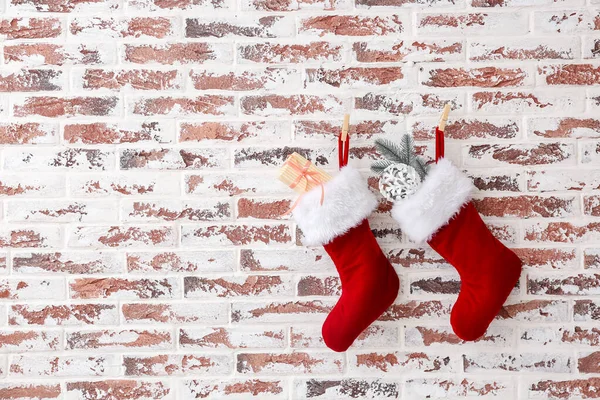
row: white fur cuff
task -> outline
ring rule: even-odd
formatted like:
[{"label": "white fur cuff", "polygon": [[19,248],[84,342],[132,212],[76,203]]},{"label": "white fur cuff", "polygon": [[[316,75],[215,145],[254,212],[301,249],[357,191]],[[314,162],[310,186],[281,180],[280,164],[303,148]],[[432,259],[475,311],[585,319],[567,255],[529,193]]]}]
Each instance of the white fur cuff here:
[{"label": "white fur cuff", "polygon": [[471,180],[448,160],[440,159],[430,170],[418,191],[407,199],[395,202],[392,211],[392,215],[399,224],[403,232],[412,240],[418,243],[428,240],[458,212],[470,199],[473,186]]},{"label": "white fur cuff", "polygon": [[350,167],[345,167],[333,179],[324,184],[324,202],[320,206],[321,192],[321,186],[317,187],[303,195],[293,212],[294,218],[304,235],[303,241],[305,245],[313,246],[327,244],[336,237],[343,234],[360,223],[365,218],[370,215],[377,205],[377,201],[374,195],[369,189],[367,184],[358,171]]}]

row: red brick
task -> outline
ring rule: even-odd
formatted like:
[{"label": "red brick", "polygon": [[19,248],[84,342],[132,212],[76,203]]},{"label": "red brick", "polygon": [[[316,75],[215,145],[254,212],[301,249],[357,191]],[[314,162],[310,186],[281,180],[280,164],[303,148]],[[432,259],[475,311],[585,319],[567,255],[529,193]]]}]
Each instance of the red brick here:
[{"label": "red brick", "polygon": [[97,252],[88,253],[74,252],[66,251],[68,252],[47,252],[13,253],[12,263],[14,272],[19,273],[34,273],[85,274],[118,273],[123,271],[123,264],[117,254],[108,252],[107,253]]},{"label": "red brick", "polygon": [[400,34],[404,31],[402,19],[400,15],[383,16],[359,16],[337,15],[329,15],[325,16],[311,17],[300,20],[299,34],[313,34],[321,36],[327,35],[346,36],[380,36]]},{"label": "red brick", "polygon": [[34,397],[42,400],[59,399],[61,396],[61,388],[60,384],[38,384],[16,383],[4,383],[0,385],[0,398],[7,400],[16,400],[30,397]]},{"label": "red brick", "polygon": [[579,50],[576,43],[570,38],[565,39],[557,38],[527,38],[523,36],[515,39],[510,38],[492,39],[479,39],[470,44],[470,60],[475,61],[518,60],[570,60],[575,58],[579,55]]},{"label": "red brick", "polygon": [[271,296],[290,295],[294,292],[290,277],[257,275],[258,276],[233,276],[214,278],[192,277],[184,277],[184,294],[185,298],[240,297]]},{"label": "red brick", "polygon": [[25,228],[10,228],[6,227],[0,230],[0,248],[44,248],[58,246],[61,241],[62,236],[58,228],[49,226],[40,226],[36,228],[29,227]]},{"label": "red brick", "polygon": [[489,371],[502,372],[513,372],[566,373],[570,372],[570,365],[572,362],[571,357],[563,353],[479,353],[475,355],[463,355],[463,361],[465,372],[469,373],[473,373]]},{"label": "red brick", "polygon": [[594,321],[600,319],[600,304],[595,300],[575,300],[573,308],[573,317],[574,321],[582,322],[583,321]]},{"label": "red brick", "polygon": [[600,249],[584,249],[584,268],[600,268]]},{"label": "red brick", "polygon": [[47,197],[64,196],[65,192],[65,177],[53,174],[34,174],[22,173],[14,174],[4,172],[0,184],[0,197],[13,197],[17,198],[26,196],[35,198],[42,197]]},{"label": "red brick", "polygon": [[264,170],[259,172],[253,171],[245,172],[211,173],[207,173],[187,175],[185,179],[185,192],[192,195],[201,195],[232,196],[245,194],[250,195],[278,195],[289,196],[289,190],[277,180],[277,175],[271,171]]},{"label": "red brick", "polygon": [[122,220],[129,222],[139,221],[140,222],[163,221],[218,221],[231,219],[232,214],[230,201],[216,199],[214,200],[197,202],[193,201],[182,202],[165,200],[161,201],[127,201],[122,203]]},{"label": "red brick", "polygon": [[273,245],[290,243],[292,238],[289,226],[284,224],[266,224],[262,225],[215,225],[204,227],[199,227],[186,225],[182,227],[182,232],[181,241],[183,246],[212,246],[217,245],[221,246],[232,245],[236,246],[254,244]]},{"label": "red brick", "polygon": [[434,114],[438,114],[443,107],[448,103],[453,104],[454,108],[462,108],[457,102],[459,97],[449,94],[432,94],[402,93],[390,95],[382,94],[369,93],[363,96],[355,97],[354,101],[356,110],[373,112],[385,115],[401,115],[406,114],[411,115]]},{"label": "red brick", "polygon": [[324,153],[321,149],[314,149],[295,147],[286,147],[269,148],[259,147],[249,147],[237,149],[234,158],[235,164],[237,168],[250,168],[267,167],[272,168],[280,165],[294,152],[298,153],[307,159],[312,160],[315,165],[320,167],[327,166],[335,162],[337,167],[337,152],[335,155],[335,160],[333,152]]},{"label": "red brick", "polygon": [[54,200],[34,200],[30,201],[18,200],[13,200],[7,204],[6,209],[9,216],[7,220],[13,222],[80,222],[88,223],[99,222],[117,222],[118,218],[117,203],[106,201],[76,201]]},{"label": "red brick", "polygon": [[596,216],[600,216],[600,196],[596,195],[591,195],[593,196],[585,196],[583,200],[584,202],[584,213],[587,215]]},{"label": "red brick", "polygon": [[220,396],[250,396],[260,398],[270,398],[285,395],[286,382],[283,380],[276,380],[254,379],[242,380],[238,379],[234,380],[229,379],[209,380],[196,379],[183,381],[181,388],[181,393],[185,396],[192,398],[196,398]]},{"label": "red brick", "polygon": [[557,276],[547,276],[529,275],[527,284],[528,294],[541,295],[592,295],[600,293],[600,274],[578,274],[576,275],[555,277]]},{"label": "red brick", "polygon": [[141,356],[125,356],[123,362],[125,369],[125,375],[130,376],[161,376],[194,375],[198,374],[213,375],[224,375],[228,374],[232,366],[231,357],[227,355],[187,354],[157,354],[159,355]]},{"label": "red brick", "polygon": [[526,241],[566,243],[578,243],[592,240],[600,237],[600,223],[596,222],[582,223],[560,222],[550,222],[548,223],[535,223],[526,227],[524,237]]},{"label": "red brick", "polygon": [[293,353],[241,353],[237,355],[237,372],[244,374],[253,374],[292,373],[296,374],[327,373],[338,373],[342,372],[344,362],[342,357],[331,353],[313,353],[295,352]]},{"label": "red brick", "polygon": [[508,13],[451,13],[441,14],[421,13],[417,14],[417,35],[429,35],[433,34],[440,35],[446,34],[455,35],[459,34],[466,35],[475,35],[479,36],[488,35],[516,35],[528,33],[528,14],[520,12],[512,12]]},{"label": "red brick", "polygon": [[142,279],[118,278],[82,278],[71,281],[69,285],[70,289],[71,298],[76,299],[99,299],[106,298],[129,299],[152,299],[175,298],[179,292],[179,285],[177,280],[172,278]]},{"label": "red brick", "polygon": [[350,365],[351,369],[359,373],[364,374],[375,373],[379,374],[386,373],[402,373],[410,371],[429,372],[453,372],[455,369],[454,364],[448,356],[421,353],[383,352],[378,353],[373,352],[369,353],[360,353],[351,357]]},{"label": "red brick", "polygon": [[547,327],[531,328],[523,331],[520,340],[525,345],[541,345],[564,344],[573,344],[587,346],[596,346],[600,345],[600,331],[596,328],[584,328],[576,325],[574,328],[560,327],[559,328],[553,327],[549,328]]},{"label": "red brick", "polygon": [[223,68],[216,70],[200,70],[196,69],[189,72],[193,87],[198,90],[223,90],[244,91],[285,89],[299,88],[301,79],[300,71],[294,69],[279,67],[270,67],[262,69],[247,69],[231,71],[223,70]]},{"label": "red brick", "polygon": [[296,393],[301,399],[320,398],[345,399],[364,398],[384,398],[397,399],[402,391],[402,387],[400,383],[390,379],[368,378],[361,377],[359,378],[322,378],[300,379],[296,380]]},{"label": "red brick", "polygon": [[105,170],[114,166],[114,153],[97,149],[69,148],[31,148],[23,150],[16,147],[12,149],[6,149],[4,153],[5,161],[5,168],[9,170],[47,172],[50,170],[66,171],[82,171]]},{"label": "red brick", "polygon": [[[294,133],[296,139],[309,140],[337,140],[342,123],[342,119],[333,121],[327,120],[294,120]],[[359,121],[353,121],[349,128],[349,135],[358,139],[371,139],[375,137],[394,134],[399,128],[399,122],[394,120],[361,120]]]},{"label": "red brick", "polygon": [[245,44],[238,46],[238,55],[242,62],[247,61],[258,63],[292,63],[294,64],[312,62],[325,62],[342,61],[343,46],[338,44],[334,44],[327,42],[311,42],[306,44],[291,44],[269,43]]},{"label": "red brick", "polygon": [[415,269],[434,269],[449,268],[450,266],[445,260],[431,249],[421,248],[409,248],[407,249],[394,249],[386,251],[386,256],[392,265],[404,268]]},{"label": "red brick", "polygon": [[594,170],[587,170],[577,169],[575,170],[560,170],[532,171],[529,173],[528,186],[529,191],[549,192],[552,191],[569,190],[576,191],[595,189],[600,189],[600,174]]},{"label": "red brick", "polygon": [[352,3],[346,0],[286,0],[274,2],[269,0],[244,0],[242,3],[242,9],[252,11],[286,11],[309,10],[323,10],[327,11],[336,10],[352,9]]},{"label": "red brick", "polygon": [[59,36],[62,31],[62,25],[60,20],[56,18],[14,18],[10,19],[0,19],[0,34],[9,40],[14,39],[31,39],[54,38]]},{"label": "red brick", "polygon": [[542,34],[572,34],[591,33],[600,29],[598,22],[598,13],[596,10],[568,11],[556,10],[558,11],[539,11],[534,13],[534,28],[537,33]]},{"label": "red brick", "polygon": [[429,75],[424,74],[421,82],[424,86],[437,87],[484,87],[489,88],[522,86],[527,83],[527,72],[520,68],[509,68],[484,67],[480,68],[438,68],[430,69],[426,71]]},{"label": "red brick", "polygon": [[545,81],[549,85],[595,85],[600,84],[600,68],[590,64],[568,64],[566,65],[554,65],[539,67],[538,72],[539,77]]},{"label": "red brick", "polygon": [[[465,342],[455,335],[450,327],[445,327],[417,326],[415,327],[406,327],[404,333],[404,342],[407,347],[420,347],[424,346],[429,347],[444,345],[463,345],[470,342]],[[492,346],[503,347],[512,343],[513,329],[504,327],[491,327],[485,334],[472,343],[482,346]]]},{"label": "red brick", "polygon": [[24,355],[15,355],[11,360],[9,372],[13,377],[24,378],[45,378],[76,377],[86,376],[90,377],[107,376],[113,376],[118,372],[119,368],[117,356],[108,354],[100,356],[82,355],[62,355],[42,354],[36,355],[26,354]]},{"label": "red brick", "polygon": [[517,113],[532,112],[550,114],[557,112],[579,111],[583,109],[582,98],[574,97],[568,93],[554,92],[529,92],[522,91],[518,92],[508,91],[510,92],[476,92],[471,95],[472,106],[475,111],[497,114],[498,113],[508,113],[512,114]]},{"label": "red brick", "polygon": [[[485,139],[513,139],[520,136],[520,128],[517,120],[510,118],[458,118],[448,122],[445,129],[444,134],[446,138],[460,140]],[[429,140],[435,138],[435,131],[436,121],[428,119],[421,121],[416,121],[411,127],[413,136],[415,140]]]},{"label": "red brick", "polygon": [[455,5],[451,0],[358,0],[356,3],[357,6],[361,8],[374,7],[389,7],[428,6],[439,7]]},{"label": "red brick", "polygon": [[175,233],[173,227],[167,226],[83,226],[79,227],[73,227],[70,233],[70,238],[69,245],[73,247],[84,247],[99,248],[103,247],[114,248],[118,248],[136,246],[146,247],[159,246],[170,247],[174,245],[175,241]]},{"label": "red brick", "polygon": [[451,306],[448,302],[439,300],[421,301],[412,300],[407,302],[393,304],[379,317],[378,321],[395,321],[409,319],[415,319],[424,320],[445,318],[450,314]]},{"label": "red brick", "polygon": [[122,314],[126,323],[137,324],[170,324],[177,323],[210,324],[226,324],[228,320],[229,307],[227,303],[195,303],[188,300],[184,303],[171,304],[167,303],[131,303],[123,304],[122,309]]},{"label": "red brick", "polygon": [[63,80],[62,71],[49,69],[23,69],[18,72],[3,74],[0,75],[0,92],[33,92],[54,91],[58,91],[62,89],[64,85]]},{"label": "red brick", "polygon": [[316,321],[322,321],[325,314],[327,314],[331,311],[333,304],[315,300],[313,301],[300,301],[260,303],[237,302],[232,305],[231,319],[233,323],[248,322],[294,322],[301,318],[303,322]]},{"label": "red brick", "polygon": [[289,210],[292,205],[292,200],[263,200],[246,198],[242,198],[238,200],[237,208],[238,212],[237,218],[271,219],[277,219],[284,218],[284,214]]},{"label": "red brick", "polygon": [[139,150],[129,149],[122,152],[120,156],[120,168],[126,170],[133,169],[166,170],[199,169],[220,168],[226,160],[226,154],[225,149],[181,149]]},{"label": "red brick", "polygon": [[267,271],[291,271],[316,272],[335,271],[333,263],[322,249],[314,248],[298,248],[300,249],[287,250],[283,249],[279,250],[272,250],[244,249],[240,250],[240,268],[244,271],[264,272]]},{"label": "red brick", "polygon": [[77,144],[111,144],[130,143],[147,142],[170,143],[172,140],[172,130],[168,125],[163,122],[133,122],[131,123],[89,123],[67,124],[64,128],[64,138],[68,143]]},{"label": "red brick", "polygon": [[2,123],[0,126],[0,144],[52,144],[56,142],[57,134],[57,126],[53,124],[35,123]]},{"label": "red brick", "polygon": [[600,138],[600,120],[592,118],[577,118],[568,117],[564,118],[533,118],[528,121],[529,129],[534,135],[545,138]]},{"label": "red brick", "polygon": [[182,348],[189,349],[204,349],[208,348],[227,349],[256,348],[281,348],[286,347],[287,343],[285,331],[280,329],[249,329],[245,328],[241,329],[235,328],[194,328],[192,329],[181,329],[179,336],[179,343]]},{"label": "red brick", "polygon": [[70,193],[75,196],[89,197],[94,196],[102,197],[111,196],[122,197],[139,196],[143,197],[148,196],[157,196],[166,195],[171,196],[179,194],[179,182],[176,180],[171,172],[159,172],[156,171],[147,173],[136,173],[135,176],[131,175],[105,173],[101,174],[88,173],[84,175],[70,176]]},{"label": "red brick", "polygon": [[310,69],[306,69],[305,87],[310,88],[330,87],[339,88],[357,88],[378,86],[385,85],[389,87],[398,87],[405,86],[405,77],[401,68],[397,67],[367,68],[354,67],[349,68],[342,68],[332,69],[328,68]]},{"label": "red brick", "polygon": [[459,398],[464,397],[489,397],[510,398],[514,390],[510,381],[506,380],[489,379],[485,378],[458,378],[454,379],[440,378],[426,378],[410,379],[405,382],[405,392],[410,396],[417,398],[421,396],[426,396],[426,398],[434,398],[438,393],[442,393]]},{"label": "red brick", "polygon": [[151,45],[149,44],[126,44],[124,48],[124,62],[139,64],[157,63],[165,65],[197,64],[210,63],[218,60],[221,63],[230,63],[233,56],[232,50],[230,45],[222,43],[208,43],[195,42],[191,43],[171,43]]},{"label": "red brick", "polygon": [[575,199],[574,197],[554,197],[524,196],[498,197],[487,197],[480,199],[474,199],[473,202],[479,213],[485,216],[496,217],[508,217],[529,218],[542,217],[547,218],[573,216]]},{"label": "red brick", "polygon": [[157,399],[169,396],[171,390],[168,383],[159,381],[140,381],[121,379],[98,381],[71,381],[66,384],[67,393],[72,396],[84,400],[93,400],[97,399],[97,393],[103,393],[108,398],[112,397],[116,399],[120,397],[132,400],[141,400],[151,398]]},{"label": "red brick", "polygon": [[551,248],[512,248],[513,252],[518,256],[526,267],[539,268],[561,269],[570,268],[575,268],[578,263],[577,257],[575,249]]},{"label": "red brick", "polygon": [[98,39],[135,38],[147,38],[164,39],[174,36],[174,22],[172,19],[163,17],[143,17],[123,18],[119,19],[113,18],[87,17],[79,17],[72,20],[69,28],[71,35]]},{"label": "red brick", "polygon": [[19,304],[12,305],[9,311],[9,325],[59,326],[98,325],[113,325],[118,323],[119,319],[119,313],[117,305],[100,304],[52,305],[24,305]]},{"label": "red brick", "polygon": [[188,252],[178,251],[176,252],[133,252],[127,254],[127,264],[128,272],[144,274],[151,273],[179,273],[229,272],[233,271],[235,263],[234,251],[190,251]]},{"label": "red brick", "polygon": [[332,296],[339,297],[341,294],[341,282],[337,276],[319,276],[312,275],[308,276],[301,276],[297,285],[297,296]]},{"label": "red brick", "polygon": [[137,115],[149,116],[156,115],[181,116],[206,115],[227,115],[233,113],[234,98],[230,96],[206,95],[205,96],[189,97],[164,97],[142,98],[133,101],[131,110],[132,114]]},{"label": "red brick", "polygon": [[224,38],[228,37],[273,38],[294,36],[295,32],[293,18],[285,16],[268,16],[256,17],[237,15],[235,17],[223,18],[186,18],[185,37],[190,38]]},{"label": "red brick", "polygon": [[530,396],[542,396],[553,399],[567,399],[573,396],[579,397],[583,399],[591,399],[600,398],[600,392],[598,389],[598,385],[600,385],[600,378],[592,377],[593,378],[583,379],[561,380],[558,379],[538,381],[530,385],[529,390]]},{"label": "red brick", "polygon": [[118,9],[119,7],[118,3],[113,0],[80,0],[76,1],[54,0],[10,0],[11,7],[25,11],[30,11],[33,9],[40,12],[49,12],[66,13],[75,11],[78,12],[84,12],[88,10],[99,12],[97,11],[109,12]]},{"label": "red brick", "polygon": [[182,83],[177,70],[163,71],[143,69],[129,70],[86,69],[82,73],[81,77],[77,76],[76,85],[89,90],[101,89],[120,90],[172,90],[181,89]]},{"label": "red brick", "polygon": [[52,118],[82,116],[115,116],[119,114],[119,98],[110,96],[100,97],[58,97],[41,96],[37,97],[27,97],[14,104],[14,115],[18,117],[42,116]]},{"label": "red brick", "polygon": [[99,331],[82,331],[68,332],[66,336],[66,345],[67,349],[72,350],[82,349],[86,350],[97,349],[105,349],[110,350],[136,348],[137,349],[167,349],[173,347],[173,339],[169,330],[103,330]]},{"label": "red brick", "polygon": [[62,351],[62,333],[55,331],[39,332],[41,331],[26,331],[22,330],[16,331],[0,330],[0,350],[4,352],[25,352],[50,351]]},{"label": "red brick", "polygon": [[242,113],[248,115],[274,116],[281,115],[321,115],[341,112],[343,107],[343,101],[339,98],[329,95],[324,96],[308,95],[293,95],[289,96],[275,95],[267,95],[265,96],[245,96],[241,98],[240,105]]},{"label": "red brick", "polygon": [[366,42],[355,42],[353,45],[353,51],[355,59],[359,62],[370,63],[382,62],[417,61],[435,62],[459,60],[463,54],[463,42],[459,40],[442,40],[428,40],[389,42],[381,40]]},{"label": "red brick", "polygon": [[497,166],[509,164],[524,166],[531,166],[553,164],[563,164],[574,161],[574,150],[571,144],[557,142],[552,143],[509,145],[473,145],[469,146],[465,149],[467,158],[464,164],[470,166]]},{"label": "red brick", "polygon": [[116,51],[112,45],[107,43],[97,44],[78,44],[80,43],[62,45],[47,43],[22,43],[17,45],[4,46],[4,59],[7,64],[44,65],[78,65],[109,64],[115,61],[115,55]]},{"label": "red brick", "polygon": [[179,140],[183,142],[200,142],[213,140],[223,142],[253,142],[276,141],[286,138],[286,134],[289,135],[289,125],[283,122],[252,121],[248,122],[215,122],[181,123],[179,130]]},{"label": "red brick", "polygon": [[503,320],[510,319],[523,322],[566,322],[568,319],[568,303],[564,301],[536,300],[529,300],[525,301],[513,302],[510,301],[502,307],[496,318],[498,320]]}]

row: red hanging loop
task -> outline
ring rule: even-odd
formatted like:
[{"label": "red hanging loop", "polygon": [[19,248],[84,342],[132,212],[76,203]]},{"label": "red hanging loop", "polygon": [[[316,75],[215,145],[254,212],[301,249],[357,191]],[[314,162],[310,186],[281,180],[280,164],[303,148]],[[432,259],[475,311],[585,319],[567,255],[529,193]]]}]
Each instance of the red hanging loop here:
[{"label": "red hanging loop", "polygon": [[435,157],[436,163],[439,159],[444,157],[444,132],[438,128],[436,128],[436,145],[435,149],[436,153]]}]

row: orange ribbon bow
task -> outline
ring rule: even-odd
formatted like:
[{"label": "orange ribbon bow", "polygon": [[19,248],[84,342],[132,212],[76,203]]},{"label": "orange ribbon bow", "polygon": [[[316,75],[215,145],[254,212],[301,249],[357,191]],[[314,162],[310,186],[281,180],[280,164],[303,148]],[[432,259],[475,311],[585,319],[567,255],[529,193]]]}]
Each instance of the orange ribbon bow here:
[{"label": "orange ribbon bow", "polygon": [[305,181],[305,186],[304,193],[301,194],[294,203],[289,210],[282,214],[284,216],[289,214],[295,209],[299,202],[306,192],[309,185],[309,181],[313,182],[321,187],[320,205],[323,205],[324,199],[324,187],[323,182],[316,178],[319,174],[318,172],[314,171],[309,171],[310,165],[311,167],[311,162],[307,160],[305,166],[301,168],[300,166],[290,161],[288,165],[297,171],[299,174],[295,181],[288,186],[293,189],[304,179]]}]

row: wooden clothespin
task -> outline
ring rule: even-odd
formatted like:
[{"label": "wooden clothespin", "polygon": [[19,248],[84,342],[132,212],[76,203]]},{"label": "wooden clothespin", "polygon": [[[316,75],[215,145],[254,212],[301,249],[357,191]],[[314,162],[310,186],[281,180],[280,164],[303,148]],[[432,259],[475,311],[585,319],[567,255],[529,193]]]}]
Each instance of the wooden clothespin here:
[{"label": "wooden clothespin", "polygon": [[348,135],[349,129],[349,124],[350,116],[349,114],[345,114],[342,128],[342,134],[341,139],[344,143],[346,140]]},{"label": "wooden clothespin", "polygon": [[446,124],[447,124],[448,116],[451,109],[451,107],[450,103],[446,103],[446,105],[444,106],[442,114],[438,125],[438,129],[442,132],[444,132]]}]

